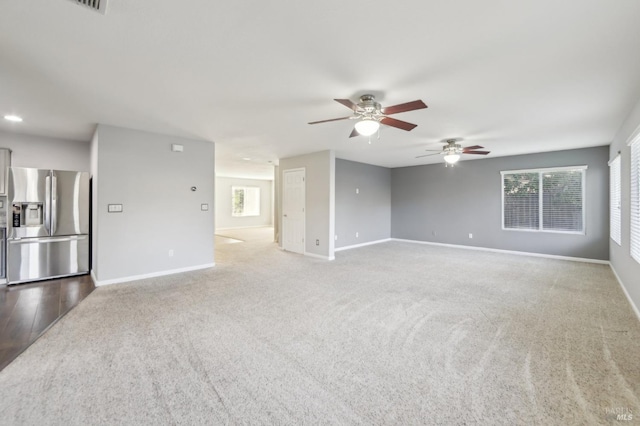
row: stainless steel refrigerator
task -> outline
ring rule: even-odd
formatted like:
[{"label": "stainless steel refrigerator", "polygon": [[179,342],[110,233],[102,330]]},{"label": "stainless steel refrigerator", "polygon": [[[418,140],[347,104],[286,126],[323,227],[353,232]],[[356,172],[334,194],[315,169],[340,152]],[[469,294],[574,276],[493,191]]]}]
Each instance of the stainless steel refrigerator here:
[{"label": "stainless steel refrigerator", "polygon": [[87,273],[89,269],[89,175],[85,172],[66,171],[11,167],[8,176],[8,200],[9,214],[7,226],[7,282],[11,284]]}]

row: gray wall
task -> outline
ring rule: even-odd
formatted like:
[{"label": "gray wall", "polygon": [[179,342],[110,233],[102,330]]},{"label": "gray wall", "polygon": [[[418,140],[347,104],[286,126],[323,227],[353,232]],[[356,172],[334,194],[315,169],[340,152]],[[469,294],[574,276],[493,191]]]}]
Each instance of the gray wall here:
[{"label": "gray wall", "polygon": [[387,168],[361,163],[336,158],[335,189],[335,233],[337,237],[334,247],[339,248],[390,238],[391,208],[391,170]]},{"label": "gray wall", "polygon": [[621,232],[622,240],[621,247],[610,239],[610,258],[611,266],[615,270],[627,292],[635,305],[636,309],[640,309],[640,264],[633,259],[630,254],[630,148],[627,144],[640,134],[640,100],[618,131],[610,147],[609,159],[613,159],[620,151],[621,159],[621,182],[622,208],[621,212],[622,222]]},{"label": "gray wall", "polygon": [[[282,175],[287,169],[306,168],[305,179],[306,184],[305,193],[305,252],[329,259],[334,259],[335,207],[335,153],[331,151],[323,151],[317,153],[281,159],[279,163],[279,182],[283,182]],[[277,219],[279,229],[282,230],[282,219],[280,215]],[[282,200],[278,199],[278,211],[282,212],[281,206]],[[279,245],[282,246],[282,238],[279,238]],[[314,245],[317,238],[319,245]]]},{"label": "gray wall", "polygon": [[[239,178],[220,177],[216,177],[215,196],[215,215],[216,229],[248,227],[263,226],[271,226],[273,223],[273,182],[269,180],[243,179]],[[260,216],[236,217],[232,216],[231,189],[234,186],[247,186],[260,188]]]},{"label": "gray wall", "polygon": [[[210,266],[214,263],[214,144],[210,142],[193,140],[103,125],[99,125],[93,145],[98,151],[94,153],[98,168],[92,172],[100,178],[95,183],[96,220],[93,225],[93,235],[97,248],[93,273],[99,284],[101,284]],[[123,213],[107,213],[107,204],[123,204]],[[184,144],[184,152],[170,152],[171,143]],[[201,203],[209,204],[209,211],[201,211]],[[192,186],[198,187],[196,192],[190,191]],[[175,252],[169,257],[169,249]]]},{"label": "gray wall", "polygon": [[[454,167],[447,168],[442,164],[437,164],[393,169],[391,191],[392,206],[391,221],[391,236],[396,238],[556,255],[603,260],[609,259],[608,236],[608,146],[592,148],[468,161],[461,161]],[[586,180],[586,235],[502,230],[501,199],[501,176],[499,171],[576,165],[587,165]],[[473,239],[469,239],[468,233],[473,233]]]},{"label": "gray wall", "polygon": [[90,171],[90,143],[86,141],[74,141],[37,136],[33,136],[0,131],[0,148],[9,148],[12,152],[12,166],[20,167],[45,168],[65,170]]}]

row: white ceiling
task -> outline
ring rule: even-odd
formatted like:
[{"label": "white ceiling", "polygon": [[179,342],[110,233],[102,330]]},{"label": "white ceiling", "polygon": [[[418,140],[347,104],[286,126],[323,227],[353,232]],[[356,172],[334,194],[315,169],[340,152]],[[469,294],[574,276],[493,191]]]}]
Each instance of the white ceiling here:
[{"label": "white ceiling", "polygon": [[[3,0],[0,4],[0,114],[15,113],[24,116],[24,122],[16,125],[0,119],[0,129],[77,140],[89,140],[97,122],[217,142],[218,174],[268,178],[279,158],[334,148],[338,157],[389,167],[443,162],[440,156],[414,159],[447,137],[464,137],[464,145],[483,145],[492,152],[488,157],[606,145],[640,96],[640,0],[484,0],[410,0],[393,2],[377,0],[272,1],[239,1],[111,0],[105,16],[66,0]],[[393,116],[419,125],[411,133],[384,126],[378,139],[348,138],[353,122],[349,120],[313,125],[306,122],[350,115],[349,110],[331,99],[356,97],[372,91],[384,106],[422,99],[430,108]]]}]

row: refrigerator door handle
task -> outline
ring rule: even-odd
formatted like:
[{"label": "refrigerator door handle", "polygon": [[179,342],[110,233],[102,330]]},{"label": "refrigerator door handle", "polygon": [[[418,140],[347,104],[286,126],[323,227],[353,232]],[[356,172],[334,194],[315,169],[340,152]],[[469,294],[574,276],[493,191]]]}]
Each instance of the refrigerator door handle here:
[{"label": "refrigerator door handle", "polygon": [[51,180],[50,176],[46,176],[45,181],[45,188],[44,211],[44,225],[45,229],[50,236],[51,234],[51,202],[50,204],[51,196]]},{"label": "refrigerator door handle", "polygon": [[75,241],[79,241],[87,239],[87,236],[83,235],[79,236],[75,236],[55,238],[42,237],[38,238],[20,239],[10,239],[6,242],[11,245],[20,244],[39,244],[60,242]]},{"label": "refrigerator door handle", "polygon": [[51,228],[50,233],[51,235],[55,234],[57,226],[57,178],[54,173],[52,177],[51,192]]}]

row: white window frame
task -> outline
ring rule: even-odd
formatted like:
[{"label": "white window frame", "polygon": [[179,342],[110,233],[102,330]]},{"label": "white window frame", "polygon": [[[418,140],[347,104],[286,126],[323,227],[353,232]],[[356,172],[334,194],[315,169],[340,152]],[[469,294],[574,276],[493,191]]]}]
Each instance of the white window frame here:
[{"label": "white window frame", "polygon": [[[255,217],[260,216],[260,210],[261,198],[260,187],[252,186],[231,186],[231,215],[234,217]],[[244,196],[246,201],[246,197],[249,192],[257,192],[257,196],[256,209],[248,211],[238,212],[235,211],[235,204],[234,195],[237,190],[241,190],[244,191]]]},{"label": "white window frame", "polygon": [[640,264],[640,133],[629,143],[631,154],[630,177],[630,256]]},{"label": "white window frame", "polygon": [[[587,165],[581,165],[579,166],[571,166],[547,168],[526,169],[501,171],[501,197],[502,201],[501,212],[501,226],[503,231],[537,232],[581,235],[586,235],[586,175]],[[582,171],[582,177],[581,187],[582,195],[582,230],[578,231],[574,231],[554,230],[544,229],[544,205],[543,201],[544,197],[543,184],[543,175],[546,173],[558,172],[561,171]],[[510,228],[505,227],[505,211],[504,176],[511,174],[520,174],[522,173],[537,173],[540,180],[539,187],[540,189],[539,194],[539,229],[534,229]]]},{"label": "white window frame", "polygon": [[610,172],[610,238],[619,245],[621,245],[622,236],[621,227],[621,158],[619,154],[609,162]]}]

